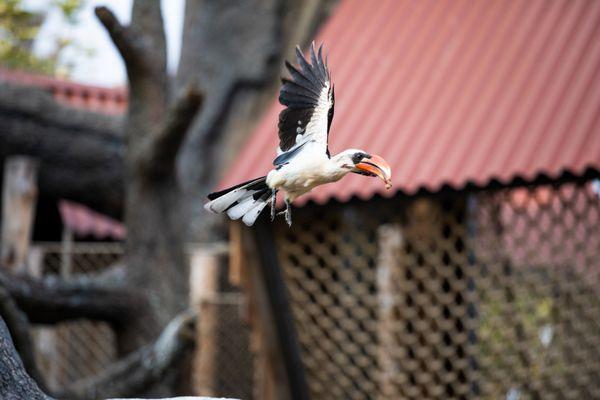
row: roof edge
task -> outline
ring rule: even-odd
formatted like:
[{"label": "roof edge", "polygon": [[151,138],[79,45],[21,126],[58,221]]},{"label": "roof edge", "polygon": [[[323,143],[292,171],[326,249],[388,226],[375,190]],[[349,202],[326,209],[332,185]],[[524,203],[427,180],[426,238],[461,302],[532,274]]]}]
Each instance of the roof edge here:
[{"label": "roof edge", "polygon": [[332,203],[348,203],[354,201],[369,201],[375,199],[389,199],[397,197],[410,197],[427,196],[452,193],[465,192],[476,192],[486,190],[497,190],[509,188],[515,188],[530,185],[537,185],[560,184],[570,182],[583,182],[595,179],[600,179],[600,167],[589,165],[582,168],[581,171],[573,171],[566,168],[561,169],[554,174],[544,172],[540,172],[531,176],[527,176],[527,174],[517,174],[509,178],[504,179],[493,176],[483,182],[479,182],[474,180],[468,180],[462,184],[454,185],[447,183],[443,183],[432,187],[426,186],[422,186],[414,190],[404,190],[400,188],[390,193],[376,192],[369,196],[352,195],[344,198],[346,196],[333,196],[320,201],[311,198],[305,201],[293,205],[298,208],[326,205]]}]

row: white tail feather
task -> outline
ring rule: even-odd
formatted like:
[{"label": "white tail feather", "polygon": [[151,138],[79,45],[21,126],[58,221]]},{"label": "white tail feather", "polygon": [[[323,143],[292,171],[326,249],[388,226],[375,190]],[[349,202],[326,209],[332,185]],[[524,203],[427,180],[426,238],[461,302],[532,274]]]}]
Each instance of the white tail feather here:
[{"label": "white tail feather", "polygon": [[245,214],[242,220],[246,226],[252,226],[264,208],[267,204],[267,201],[261,201],[259,200],[255,206]]},{"label": "white tail feather", "polygon": [[256,200],[253,199],[252,196],[247,196],[249,197],[244,198],[240,203],[234,206],[227,211],[227,214],[231,219],[236,220],[243,216],[255,206]]},{"label": "white tail feather", "polygon": [[[256,220],[265,206],[268,200],[265,198],[269,192],[270,188],[265,184],[266,177],[262,177],[248,182],[242,186],[233,189],[225,190],[223,195],[219,192],[208,196],[214,198],[203,206],[206,210],[216,213],[226,213],[231,219],[236,220],[243,217],[243,222],[250,227]],[[215,198],[213,196],[220,196]]]},{"label": "white tail feather", "polygon": [[250,192],[248,190],[242,187],[234,190],[205,204],[204,208],[209,211],[216,213],[223,213],[229,206],[242,198]]}]

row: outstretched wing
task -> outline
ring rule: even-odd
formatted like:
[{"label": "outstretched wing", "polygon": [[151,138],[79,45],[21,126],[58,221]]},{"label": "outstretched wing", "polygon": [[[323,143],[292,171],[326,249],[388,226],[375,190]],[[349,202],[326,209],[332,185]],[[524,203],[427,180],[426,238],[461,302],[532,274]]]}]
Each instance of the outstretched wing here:
[{"label": "outstretched wing", "polygon": [[291,79],[282,78],[283,85],[280,90],[279,102],[286,107],[279,115],[279,137],[280,141],[278,154],[284,153],[298,145],[310,140],[322,144],[323,151],[329,156],[327,145],[328,135],[334,111],[334,91],[327,64],[322,59],[322,44],[317,51],[319,55],[315,54],[314,41],[310,48],[310,65],[304,57],[299,47],[295,47],[299,68],[294,67],[287,60],[285,64],[290,73]]}]

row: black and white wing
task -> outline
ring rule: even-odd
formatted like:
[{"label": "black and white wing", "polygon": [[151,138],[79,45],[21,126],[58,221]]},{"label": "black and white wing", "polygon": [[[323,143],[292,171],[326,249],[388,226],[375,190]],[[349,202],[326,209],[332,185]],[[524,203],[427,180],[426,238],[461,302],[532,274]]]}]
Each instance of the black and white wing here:
[{"label": "black and white wing", "polygon": [[330,156],[327,144],[328,135],[334,112],[334,91],[327,64],[323,61],[322,52],[322,44],[318,50],[318,54],[315,54],[314,42],[310,48],[310,65],[304,57],[299,47],[296,47],[296,53],[299,66],[296,68],[286,61],[286,66],[290,73],[291,79],[283,78],[280,91],[279,102],[286,107],[279,115],[279,145],[278,154],[284,153],[309,141],[314,141],[322,145],[323,152]]}]

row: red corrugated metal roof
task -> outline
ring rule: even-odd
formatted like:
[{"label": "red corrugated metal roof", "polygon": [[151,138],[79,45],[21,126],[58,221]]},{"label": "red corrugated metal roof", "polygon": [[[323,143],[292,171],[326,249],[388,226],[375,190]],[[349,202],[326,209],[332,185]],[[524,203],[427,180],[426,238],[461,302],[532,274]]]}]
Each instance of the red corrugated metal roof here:
[{"label": "red corrugated metal roof", "polygon": [[127,89],[123,87],[110,88],[90,85],[86,85],[73,82],[48,76],[34,74],[27,72],[0,68],[0,81],[23,85],[34,86],[47,90],[54,95],[55,99],[64,104],[74,107],[100,113],[114,115],[124,114],[127,108]]},{"label": "red corrugated metal roof", "polygon": [[[518,177],[531,180],[540,174],[559,176],[565,171],[578,174],[590,167],[600,170],[600,0],[535,0],[453,1],[343,0],[315,41],[325,43],[336,91],[335,116],[330,136],[330,148],[333,154],[351,146],[382,155],[392,165],[394,188],[410,194],[422,188],[435,192],[444,185],[460,188],[469,183],[484,186],[494,179],[507,183]],[[277,117],[282,106],[274,104],[267,112],[220,186],[225,187],[267,173],[277,142]],[[389,196],[380,181],[359,176],[348,176],[340,183],[322,186],[311,192],[310,198],[320,203],[334,197],[344,202],[354,195],[365,200],[377,192]]]}]

